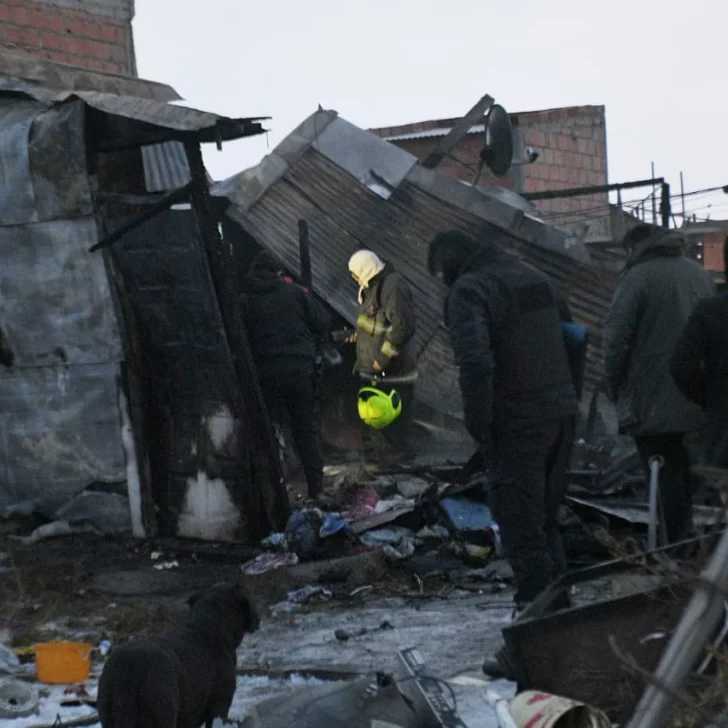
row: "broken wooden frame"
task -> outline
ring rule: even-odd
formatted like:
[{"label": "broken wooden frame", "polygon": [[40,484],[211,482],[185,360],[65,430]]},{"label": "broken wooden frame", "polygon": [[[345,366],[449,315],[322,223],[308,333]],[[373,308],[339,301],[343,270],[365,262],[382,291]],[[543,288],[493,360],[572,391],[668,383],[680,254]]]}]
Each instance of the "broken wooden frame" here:
[{"label": "broken wooden frame", "polygon": [[[247,456],[241,466],[249,485],[245,502],[237,502],[238,509],[250,511],[240,514],[249,538],[256,539],[270,529],[281,530],[290,509],[282,479],[277,449],[239,307],[234,283],[231,279],[231,266],[218,227],[219,211],[211,199],[200,146],[204,142],[220,142],[262,132],[262,126],[249,120],[222,120],[214,128],[190,132],[155,129],[147,133],[129,135],[122,138],[104,137],[105,124],[93,125],[89,155],[119,152],[134,152],[147,145],[175,141],[183,143],[191,179],[187,185],[165,194],[130,194],[101,190],[95,196],[103,229],[104,211],[114,208],[116,215],[121,208],[131,215],[131,219],[105,235],[90,251],[103,251],[111,279],[117,276],[116,305],[122,312],[121,321],[129,321],[129,304],[119,301],[119,274],[108,254],[115,243],[180,203],[189,203],[202,244],[213,295],[216,317],[220,323],[219,339],[227,350],[234,369],[230,373],[237,382],[238,401],[234,405],[234,413],[242,427]],[[156,505],[152,496],[151,476],[139,462],[142,485],[142,519],[146,534],[151,537],[157,533]],[[137,453],[145,453],[144,437],[139,423],[144,420],[145,403],[138,381],[134,387],[127,381]],[[128,362],[135,359],[124,336]]]}]

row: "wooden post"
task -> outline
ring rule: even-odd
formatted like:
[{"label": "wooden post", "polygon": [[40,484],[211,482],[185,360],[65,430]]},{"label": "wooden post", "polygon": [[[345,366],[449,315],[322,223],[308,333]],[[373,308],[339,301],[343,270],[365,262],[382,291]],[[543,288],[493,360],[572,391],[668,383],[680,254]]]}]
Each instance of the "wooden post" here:
[{"label": "wooden post", "polygon": [[299,247],[300,275],[302,283],[311,293],[313,289],[310,250],[309,230],[306,220],[302,219],[298,221],[299,239]]},{"label": "wooden post", "polygon": [[240,393],[239,411],[248,458],[248,504],[253,512],[241,514],[247,530],[246,537],[250,539],[263,538],[271,530],[282,531],[291,509],[283,482],[277,448],[256,371],[243,320],[229,275],[234,268],[226,258],[216,219],[212,212],[208,184],[199,143],[195,142],[184,143],[191,174],[190,199],[203,242],[223,328],[223,339],[228,345],[237,376]]}]

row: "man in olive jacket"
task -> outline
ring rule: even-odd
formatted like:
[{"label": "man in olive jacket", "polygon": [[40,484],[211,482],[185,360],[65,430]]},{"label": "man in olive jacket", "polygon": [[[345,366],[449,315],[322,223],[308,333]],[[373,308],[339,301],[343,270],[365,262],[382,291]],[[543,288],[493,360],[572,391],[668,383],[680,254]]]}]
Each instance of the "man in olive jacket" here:
[{"label": "man in olive jacket", "polygon": [[[384,391],[394,388],[400,394],[402,401],[402,412],[398,419],[381,432],[398,454],[407,457],[414,455],[414,450],[411,440],[411,423],[414,400],[414,383],[416,379],[416,358],[413,348],[416,328],[414,307],[408,282],[390,264],[382,260],[371,250],[359,250],[350,259],[348,267],[352,276],[359,286],[358,298],[359,308],[356,330],[356,367],[359,372],[384,375],[380,388]],[[388,387],[386,383],[387,378],[395,378],[397,382]]]},{"label": "man in olive jacket", "polygon": [[605,362],[608,390],[617,407],[621,431],[634,437],[646,469],[650,457],[659,455],[665,459],[659,476],[661,505],[668,539],[672,543],[689,535],[691,524],[692,488],[689,455],[684,445],[685,434],[702,428],[704,421],[702,410],[683,396],[672,379],[669,368],[670,359],[677,341],[698,302],[715,294],[715,286],[709,274],[696,263],[683,255],[685,238],[674,232],[641,223],[627,233],[624,242],[631,254],[610,308],[604,332]]}]

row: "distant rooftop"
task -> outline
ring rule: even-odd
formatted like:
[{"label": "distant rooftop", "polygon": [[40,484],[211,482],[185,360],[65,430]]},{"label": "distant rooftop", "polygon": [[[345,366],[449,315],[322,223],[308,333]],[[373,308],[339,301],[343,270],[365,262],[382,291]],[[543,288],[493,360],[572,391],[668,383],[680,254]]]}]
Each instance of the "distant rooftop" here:
[{"label": "distant rooftop", "polygon": [[[369,131],[388,141],[397,141],[438,137],[444,137],[461,118],[446,118],[416,122],[395,126],[368,129]],[[603,116],[606,108],[602,106],[582,106],[562,107],[544,110],[510,113],[511,122],[515,126],[528,126],[547,123],[570,118],[576,118],[586,116]],[[471,127],[467,134],[478,134],[484,132],[484,124],[480,123]]]}]

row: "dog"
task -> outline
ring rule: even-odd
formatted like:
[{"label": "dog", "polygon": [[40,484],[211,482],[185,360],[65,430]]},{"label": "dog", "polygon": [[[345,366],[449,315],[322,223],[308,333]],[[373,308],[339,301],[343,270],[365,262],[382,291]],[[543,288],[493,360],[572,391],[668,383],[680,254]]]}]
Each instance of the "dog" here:
[{"label": "dog", "polygon": [[208,591],[193,595],[188,601],[190,609],[177,626],[155,636],[144,637],[112,650],[105,664],[99,681],[97,707],[102,728],[201,728],[212,728],[215,718],[227,719],[236,687],[236,649],[241,644],[244,634],[256,631],[259,625],[259,616],[247,592],[241,584],[217,585]]}]

